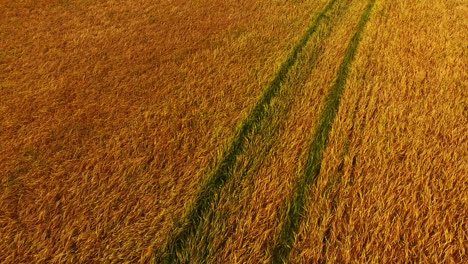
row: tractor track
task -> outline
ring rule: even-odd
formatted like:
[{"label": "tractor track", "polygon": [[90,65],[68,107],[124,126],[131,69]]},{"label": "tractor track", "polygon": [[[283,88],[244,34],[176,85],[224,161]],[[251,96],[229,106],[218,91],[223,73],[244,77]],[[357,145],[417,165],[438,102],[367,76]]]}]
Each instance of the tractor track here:
[{"label": "tractor track", "polygon": [[196,199],[190,207],[187,213],[181,221],[175,223],[174,231],[163,249],[156,249],[156,263],[168,263],[177,262],[179,253],[186,247],[186,242],[188,237],[193,236],[204,216],[209,210],[209,206],[214,199],[220,188],[224,186],[232,174],[238,155],[242,153],[248,135],[254,132],[265,116],[266,108],[274,97],[278,94],[282,85],[285,81],[287,75],[313,34],[317,29],[320,23],[323,19],[327,18],[326,14],[338,0],[331,0],[317,16],[309,28],[301,39],[295,46],[290,54],[280,68],[272,82],[268,86],[260,99],[250,112],[247,118],[237,128],[229,146],[223,153],[214,170],[208,174],[206,179],[199,191]]},{"label": "tractor track", "polygon": [[[181,257],[187,249],[189,239],[199,233],[199,228],[202,222],[208,221],[210,212],[215,208],[211,205],[216,202],[221,188],[225,186],[233,176],[238,156],[244,153],[250,137],[262,136],[262,129],[271,125],[266,120],[270,114],[269,110],[272,99],[280,95],[282,90],[294,90],[293,87],[283,87],[294,66],[302,54],[304,49],[311,38],[324,21],[333,20],[339,20],[349,5],[337,11],[334,18],[330,18],[331,15],[327,14],[338,1],[331,0],[317,16],[309,28],[282,65],[274,78],[248,116],[236,130],[229,146],[217,162],[216,168],[209,173],[198,194],[195,201],[189,208],[183,219],[176,223],[166,245],[163,249],[156,252],[156,263],[168,263],[181,262]],[[306,196],[304,196],[306,185],[313,181],[320,169],[321,152],[326,144],[326,140],[318,142],[319,137],[328,136],[339,102],[339,98],[344,87],[348,71],[358,45],[360,35],[368,18],[371,9],[375,1],[371,1],[363,15],[340,68],[336,82],[326,99],[326,104],[316,136],[311,148],[311,153],[316,153],[320,147],[320,155],[312,154],[306,164],[306,176],[299,180],[304,186],[304,190],[296,188],[296,196],[293,207],[302,203],[300,210],[293,214],[289,213],[281,233],[281,240],[273,252],[273,262],[277,263],[287,258],[294,236],[298,229],[300,222],[300,211],[304,210]],[[258,171],[275,142],[271,142],[264,147],[265,154],[256,164],[249,164],[243,171],[244,176],[249,170]],[[303,77],[302,85],[314,67],[314,58],[310,58],[309,67]],[[209,257],[208,246],[204,245],[201,254],[206,262]],[[334,24],[330,22],[328,33],[329,35]],[[203,243],[209,243],[209,238],[205,237]],[[289,109],[283,110],[286,116]],[[324,41],[325,37],[319,40]]]},{"label": "tractor track", "polygon": [[273,254],[272,263],[284,263],[288,258],[301,223],[303,213],[306,207],[306,203],[309,185],[315,182],[320,172],[323,155],[333,123],[335,117],[338,111],[341,96],[345,87],[347,77],[358,47],[361,35],[369,19],[376,0],[371,0],[368,5],[362,16],[357,29],[350,42],[345,56],[341,65],[336,81],[327,97],[324,111],[322,113],[321,120],[315,132],[315,136],[309,151],[309,157],[306,164],[303,177],[296,186],[294,196],[288,207],[287,217],[285,220],[285,224],[282,230],[280,240],[273,250]]}]

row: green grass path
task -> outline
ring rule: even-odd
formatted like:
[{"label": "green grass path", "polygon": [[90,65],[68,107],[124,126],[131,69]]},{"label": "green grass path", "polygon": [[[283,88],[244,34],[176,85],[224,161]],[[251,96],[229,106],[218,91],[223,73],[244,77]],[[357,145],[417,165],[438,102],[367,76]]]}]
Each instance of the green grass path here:
[{"label": "green grass path", "polygon": [[338,111],[340,101],[346,82],[350,68],[360,41],[361,35],[369,19],[371,12],[376,0],[371,0],[362,16],[357,29],[352,38],[348,47],[346,54],[340,67],[336,81],[326,100],[326,104],[323,112],[321,116],[321,120],[316,130],[314,139],[310,148],[309,157],[306,163],[304,174],[296,186],[294,196],[287,209],[287,214],[284,226],[281,233],[280,240],[277,245],[273,250],[273,254],[272,263],[283,263],[287,261],[301,223],[303,213],[305,209],[309,185],[315,181],[320,172],[324,149],[327,143],[334,119]]}]

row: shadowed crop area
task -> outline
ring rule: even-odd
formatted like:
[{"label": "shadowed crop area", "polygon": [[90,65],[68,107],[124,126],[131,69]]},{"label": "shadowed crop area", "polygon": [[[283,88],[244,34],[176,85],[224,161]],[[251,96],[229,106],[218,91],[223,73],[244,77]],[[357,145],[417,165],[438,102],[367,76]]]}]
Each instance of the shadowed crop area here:
[{"label": "shadowed crop area", "polygon": [[275,0],[154,0],[26,0],[20,1],[0,0],[0,263],[468,263],[468,0]]}]

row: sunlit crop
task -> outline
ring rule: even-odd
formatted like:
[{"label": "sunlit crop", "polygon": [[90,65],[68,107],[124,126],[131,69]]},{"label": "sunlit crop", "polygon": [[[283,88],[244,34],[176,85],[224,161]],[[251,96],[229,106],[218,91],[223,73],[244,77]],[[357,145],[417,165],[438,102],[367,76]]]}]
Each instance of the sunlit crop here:
[{"label": "sunlit crop", "polygon": [[0,263],[313,263],[462,263],[468,261],[468,2],[464,0],[306,0],[300,1],[272,0],[155,0],[44,0],[0,1]]}]

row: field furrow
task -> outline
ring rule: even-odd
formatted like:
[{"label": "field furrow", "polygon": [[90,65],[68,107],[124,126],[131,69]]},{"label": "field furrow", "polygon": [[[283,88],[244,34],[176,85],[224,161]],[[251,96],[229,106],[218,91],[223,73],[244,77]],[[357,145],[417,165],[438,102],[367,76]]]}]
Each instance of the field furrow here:
[{"label": "field furrow", "polygon": [[306,160],[303,176],[296,185],[292,200],[287,207],[287,213],[279,241],[273,252],[273,263],[282,263],[287,260],[301,224],[302,218],[304,212],[309,191],[309,184],[314,183],[320,172],[324,149],[327,144],[331,128],[339,107],[342,94],[345,86],[349,71],[355,56],[363,30],[368,21],[376,0],[371,0],[364,12],[358,25],[357,30],[354,34],[351,40],[342,63],[338,72],[337,78],[325,101],[325,106],[321,115],[318,127],[314,133],[314,139],[310,148],[307,161]]},{"label": "field furrow", "polygon": [[[283,209],[297,179],[296,161],[304,160],[304,150],[309,144],[308,132],[318,121],[323,102],[336,75],[348,43],[359,21],[359,17],[367,4],[363,1],[343,1],[333,6],[326,14],[327,19],[323,21],[304,49],[304,54],[300,56],[290,73],[278,97],[274,98],[265,115],[265,122],[259,123],[258,132],[249,134],[244,150],[236,162],[232,172],[232,179],[210,205],[210,211],[202,220],[194,236],[185,242],[191,246],[178,256],[181,263],[186,261],[220,263],[233,261],[254,263],[268,261],[271,257],[271,250],[278,235],[282,221]],[[280,165],[288,165],[279,171]],[[323,74],[323,69],[328,69],[327,74]]]},{"label": "field furrow", "polygon": [[[293,49],[287,59],[280,68],[275,78],[269,85],[260,99],[245,120],[242,121],[227,149],[221,156],[214,169],[207,177],[205,182],[201,188],[199,193],[184,219],[180,220],[175,228],[175,232],[169,239],[168,243],[163,251],[157,257],[157,261],[171,263],[175,261],[184,261],[179,259],[181,254],[186,261],[190,260],[194,261],[194,256],[186,255],[186,245],[190,243],[196,232],[205,235],[210,230],[199,228],[203,221],[207,221],[208,214],[213,214],[213,203],[216,203],[215,199],[219,196],[220,189],[230,180],[238,166],[237,162],[239,155],[245,155],[245,146],[251,142],[253,138],[257,137],[265,131],[270,132],[277,129],[270,124],[270,120],[283,120],[284,113],[288,109],[287,105],[290,98],[284,98],[295,92],[292,87],[285,83],[286,79],[298,74],[290,73],[290,69],[297,70],[305,66],[311,69],[310,65],[303,65],[297,66],[296,61],[300,58],[303,60],[302,52],[311,38],[316,32],[326,17],[327,12],[334,6],[336,0],[331,0],[316,17],[309,28],[304,35]],[[261,146],[261,151],[257,152],[258,155],[252,156],[249,162],[261,164],[263,160],[261,156],[266,154],[274,141],[273,135],[269,134],[270,138],[266,139],[265,144]],[[271,107],[270,104],[278,94],[282,95],[279,101],[284,102],[280,110]],[[257,165],[258,164],[249,164],[247,169],[244,169],[243,175]],[[201,255],[200,259],[205,259],[208,252],[203,253],[197,252]],[[206,244],[204,249],[196,248],[196,250],[207,251]],[[309,63],[314,63],[314,58],[309,58]],[[202,243],[198,243],[193,245],[198,248]],[[303,78],[308,76],[302,74]]]}]

